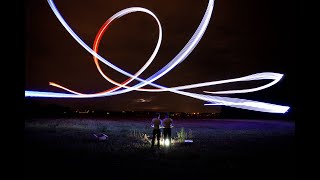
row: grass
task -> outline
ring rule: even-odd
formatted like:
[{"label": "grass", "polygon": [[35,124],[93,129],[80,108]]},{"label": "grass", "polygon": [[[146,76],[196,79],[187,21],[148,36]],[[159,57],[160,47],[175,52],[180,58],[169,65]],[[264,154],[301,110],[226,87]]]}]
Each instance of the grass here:
[{"label": "grass", "polygon": [[[92,178],[106,175],[118,178],[130,175],[137,178],[149,179],[153,168],[159,169],[182,178],[188,178],[209,175],[214,172],[219,173],[227,171],[240,174],[249,168],[264,172],[268,168],[278,174],[287,174],[287,171],[282,172],[284,167],[294,168],[294,123],[290,122],[276,121],[212,120],[176,120],[172,133],[175,142],[171,148],[166,148],[162,145],[160,150],[151,150],[150,138],[152,134],[152,129],[148,120],[108,120],[86,119],[35,119],[25,122],[25,176],[30,177],[40,176],[34,171],[47,173],[54,171],[57,175],[67,174],[74,178],[75,176]],[[93,133],[106,133],[109,137],[107,141],[99,141],[93,137]],[[183,143],[185,139],[193,139],[192,145]],[[116,171],[125,171],[117,175]]]}]

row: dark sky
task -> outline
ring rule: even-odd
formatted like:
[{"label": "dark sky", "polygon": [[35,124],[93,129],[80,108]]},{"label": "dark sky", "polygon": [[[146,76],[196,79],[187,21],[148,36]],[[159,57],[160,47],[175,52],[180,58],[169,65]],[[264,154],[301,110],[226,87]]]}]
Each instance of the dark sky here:
[{"label": "dark sky", "polygon": [[[240,77],[256,73],[265,72],[284,73],[284,77],[280,82],[266,90],[245,94],[228,95],[230,97],[241,98],[260,101],[282,105],[290,105],[293,101],[294,96],[292,88],[295,58],[296,25],[295,8],[295,1],[284,0],[280,1],[272,0],[216,0],[212,16],[208,27],[200,42],[186,60],[155,83],[170,87]],[[61,92],[66,92],[48,84],[54,82],[83,93],[93,93],[105,90],[114,86],[105,80],[97,70],[91,54],[84,49],[73,39],[60,23],[45,0],[25,0],[25,90]],[[192,36],[199,24],[207,7],[208,0],[174,0],[170,1],[156,0],[132,0],[110,1],[104,0],[82,1],[68,1],[56,0],[55,3],[60,12],[72,29],[91,47],[94,41],[95,35],[106,20],[119,11],[126,8],[136,6],[147,8],[157,15],[162,25],[163,37],[160,49],[153,63],[140,77],[145,79],[159,70],[176,56]],[[102,38],[99,48],[99,54],[117,66],[133,74],[141,68],[152,53],[158,39],[158,30],[155,20],[150,16],[144,13],[132,13],[119,19],[113,23]],[[203,101],[168,92],[157,93],[145,92],[131,92],[115,96],[89,99],[62,99],[34,98],[45,103],[55,103],[76,108],[85,108],[111,110],[145,110],[195,112],[214,112],[219,111],[219,107],[205,106]],[[215,91],[254,87],[269,82],[260,81],[255,83],[238,83],[194,89],[187,91],[202,93],[203,90]],[[121,82],[129,78],[100,63],[105,73],[116,81]]]}]

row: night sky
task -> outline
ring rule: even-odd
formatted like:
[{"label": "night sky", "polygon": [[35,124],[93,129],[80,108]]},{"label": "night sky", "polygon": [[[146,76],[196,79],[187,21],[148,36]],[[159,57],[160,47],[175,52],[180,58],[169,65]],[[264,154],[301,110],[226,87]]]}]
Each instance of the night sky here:
[{"label": "night sky", "polygon": [[[244,94],[227,95],[229,97],[242,98],[289,106],[293,103],[294,92],[292,83],[294,79],[294,66],[296,55],[295,1],[284,0],[280,1],[272,0],[216,0],[212,16],[208,27],[198,45],[183,63],[155,82],[164,86],[170,87],[240,77],[262,72],[284,73],[283,79],[272,87],[261,91]],[[102,77],[96,68],[92,56],[73,39],[60,23],[45,0],[25,0],[25,89],[38,91],[67,92],[58,88],[48,85],[51,81],[82,93],[97,93],[115,86]],[[167,64],[185,45],[191,37],[200,23],[206,9],[208,0],[174,0],[170,1],[158,0],[127,0],[115,1],[99,0],[87,1],[58,0],[53,1],[62,15],[70,26],[91,48],[96,34],[105,21],[120,10],[130,7],[137,6],[149,9],[158,17],[162,26],[163,36],[161,47],[154,61],[140,77],[147,78]],[[99,54],[117,66],[133,74],[139,70],[149,58],[157,42],[158,34],[158,26],[151,16],[140,12],[128,14],[115,21],[105,33],[100,43]],[[114,96],[90,99],[69,99],[33,98],[44,103],[54,103],[77,109],[126,110],[143,111],[141,110],[180,112],[216,112],[220,110],[220,106],[205,106],[203,101],[168,92],[156,93],[136,91]],[[193,89],[187,91],[200,93],[204,90],[213,91],[247,88],[265,84],[270,81],[261,81],[257,82],[237,83]],[[128,78],[100,62],[105,74],[118,82],[122,82]],[[137,84],[136,80],[128,85]]]}]

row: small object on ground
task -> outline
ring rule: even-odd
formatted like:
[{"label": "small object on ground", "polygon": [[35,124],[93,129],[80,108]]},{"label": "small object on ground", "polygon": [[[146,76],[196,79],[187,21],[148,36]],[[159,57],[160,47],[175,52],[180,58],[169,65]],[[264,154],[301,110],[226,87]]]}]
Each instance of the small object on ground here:
[{"label": "small object on ground", "polygon": [[98,140],[103,141],[108,139],[108,136],[106,134],[102,133],[97,133],[99,134],[93,134]]},{"label": "small object on ground", "polygon": [[143,137],[143,140],[151,143],[151,139],[150,136],[145,133]]}]

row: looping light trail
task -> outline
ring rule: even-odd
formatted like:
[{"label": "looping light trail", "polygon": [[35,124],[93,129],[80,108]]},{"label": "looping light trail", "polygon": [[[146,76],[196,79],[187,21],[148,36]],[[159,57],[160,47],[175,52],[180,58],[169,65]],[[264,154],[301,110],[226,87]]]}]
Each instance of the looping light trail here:
[{"label": "looping light trail", "polygon": [[[238,78],[200,83],[175,87],[167,87],[153,83],[155,81],[163,76],[186,59],[200,41],[209,23],[213,10],[214,4],[214,0],[210,0],[204,15],[197,29],[186,45],[183,48],[170,62],[157,72],[146,79],[142,79],[138,77],[153,61],[160,47],[162,38],[162,31],[161,24],[156,15],[147,9],[140,7],[133,7],[124,9],[115,14],[104,23],[97,34],[92,49],[75,33],[65,21],[59,12],[52,0],[48,0],[49,5],[56,16],[61,23],[74,39],[85,49],[92,54],[96,66],[99,72],[106,80],[115,85],[116,86],[102,92],[90,94],[86,94],[78,92],[52,82],[48,84],[63,89],[70,93],[61,93],[37,91],[25,91],[25,97],[40,97],[63,98],[89,98],[109,96],[126,93],[131,91],[160,92],[167,91],[209,102],[204,105],[223,105],[238,108],[257,111],[273,113],[285,113],[291,107],[279,105],[237,98],[222,97],[188,92],[184,90],[221,84],[245,81],[260,80],[273,80],[273,81],[265,85],[259,87],[247,89],[222,91],[213,92],[209,91],[204,91],[204,93],[213,94],[224,94],[247,93],[262,90],[271,86],[279,82],[283,75],[278,73],[268,72],[254,74],[247,76]],[[119,68],[102,57],[98,53],[98,49],[101,38],[113,21],[133,12],[141,12],[146,13],[153,17],[156,21],[159,29],[158,41],[152,54],[144,66],[133,75]],[[99,61],[130,78],[120,84],[108,77],[100,68]],[[133,86],[126,86],[135,79],[141,82]],[[149,85],[156,87],[153,89],[146,89],[142,87]]]}]

